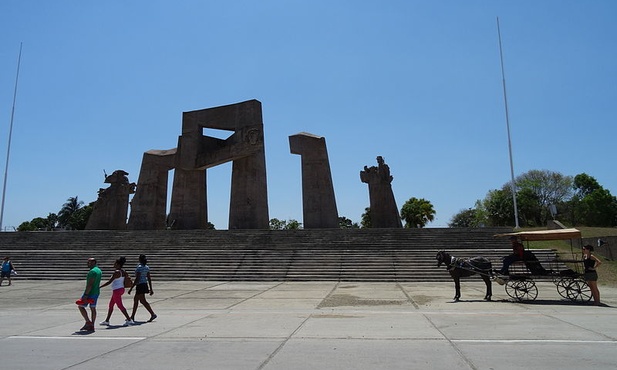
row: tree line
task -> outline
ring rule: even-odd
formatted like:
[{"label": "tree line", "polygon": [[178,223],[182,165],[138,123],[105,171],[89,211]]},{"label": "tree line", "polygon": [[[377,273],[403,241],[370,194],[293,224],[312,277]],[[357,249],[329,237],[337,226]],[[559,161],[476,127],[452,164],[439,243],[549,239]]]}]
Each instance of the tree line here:
[{"label": "tree line", "polygon": [[[450,227],[515,226],[514,213],[513,188],[516,194],[519,225],[525,227],[543,227],[553,218],[571,226],[617,227],[617,199],[592,176],[582,173],[573,177],[547,170],[531,170],[515,178],[513,187],[511,182],[507,182],[499,189],[489,190],[484,199],[476,201],[474,207],[462,210],[453,216],[448,224]],[[23,222],[16,231],[52,230],[56,229],[79,230],[85,229],[95,202],[86,205],[75,196],[67,199],[58,213],[49,213],[47,217],[39,217]],[[430,201],[423,198],[412,197],[403,204],[400,213],[405,228],[421,228],[433,221],[436,213]],[[343,216],[339,218],[339,228],[371,228],[370,207],[366,207],[359,224]],[[281,220],[274,218],[269,221],[270,230],[301,229],[303,225],[296,220]],[[208,228],[215,229],[210,222]]]},{"label": "tree line", "polygon": [[73,197],[69,197],[63,205],[58,213],[49,213],[47,217],[37,217],[29,221],[24,221],[18,226],[17,231],[31,231],[44,230],[49,231],[58,229],[75,230],[84,230],[92,211],[95,201],[85,206],[84,202],[79,200],[77,196]]},{"label": "tree line", "polygon": [[[47,217],[36,217],[30,221],[26,221],[20,224],[16,231],[49,231],[58,229],[69,230],[84,230],[86,226],[93,209],[95,202],[86,205],[75,196],[67,199],[58,213],[49,213]],[[405,227],[423,227],[429,222],[434,220],[435,212],[433,206],[429,201],[413,197],[406,202],[401,210],[401,216],[405,222]],[[370,209],[368,206],[362,216],[361,224],[359,224],[344,216],[339,217],[339,228],[371,228]],[[301,229],[303,224],[294,219],[286,220],[281,220],[277,218],[273,218],[269,220],[269,226],[270,230]],[[208,222],[208,229],[215,229],[214,225]]]},{"label": "tree line", "polygon": [[513,189],[516,195],[519,225],[523,227],[538,227],[545,226],[549,220],[554,219],[571,226],[617,227],[617,199],[593,177],[584,172],[575,176],[566,176],[560,173],[547,170],[531,170],[515,178],[513,187],[512,182],[508,182],[499,189],[490,190],[483,200],[477,200],[473,208],[462,210],[453,216],[448,225],[452,227],[515,226],[514,212]]}]

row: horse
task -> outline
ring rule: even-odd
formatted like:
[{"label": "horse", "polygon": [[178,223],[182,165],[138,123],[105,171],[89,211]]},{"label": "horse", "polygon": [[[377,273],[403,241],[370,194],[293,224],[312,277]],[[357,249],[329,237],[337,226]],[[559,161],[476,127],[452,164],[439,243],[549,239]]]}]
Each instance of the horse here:
[{"label": "horse", "polygon": [[461,295],[460,288],[460,277],[468,277],[477,274],[482,278],[486,285],[486,293],[484,300],[489,301],[491,300],[492,292],[492,285],[491,281],[492,271],[492,265],[490,261],[484,257],[462,258],[457,258],[444,251],[439,251],[436,256],[437,266],[438,267],[445,263],[447,269],[454,281],[455,285],[455,295],[453,299],[455,302],[459,301]]}]

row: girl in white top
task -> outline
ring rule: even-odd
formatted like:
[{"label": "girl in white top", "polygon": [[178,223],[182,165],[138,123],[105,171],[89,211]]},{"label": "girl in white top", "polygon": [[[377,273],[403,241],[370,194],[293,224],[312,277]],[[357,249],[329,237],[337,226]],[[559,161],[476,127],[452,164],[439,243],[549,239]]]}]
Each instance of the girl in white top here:
[{"label": "girl in white top", "polygon": [[101,285],[100,289],[110,284],[112,288],[112,295],[110,299],[107,317],[100,325],[108,326],[113,310],[115,304],[124,315],[126,319],[124,326],[133,325],[134,321],[130,319],[127,311],[122,302],[122,296],[125,291],[124,284],[124,280],[127,273],[122,268],[126,261],[126,257],[121,257],[115,261],[114,266],[115,271],[108,281]]}]

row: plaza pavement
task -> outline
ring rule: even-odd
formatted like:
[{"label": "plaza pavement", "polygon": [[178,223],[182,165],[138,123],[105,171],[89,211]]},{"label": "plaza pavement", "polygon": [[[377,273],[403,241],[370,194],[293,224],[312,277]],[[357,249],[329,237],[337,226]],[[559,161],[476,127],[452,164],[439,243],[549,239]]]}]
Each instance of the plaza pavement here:
[{"label": "plaza pavement", "polygon": [[[553,283],[539,283],[539,296],[533,303],[516,303],[511,301],[501,285],[493,284],[493,302],[483,302],[484,286],[480,280],[463,281],[462,302],[452,303],[453,283],[261,282],[154,282],[155,295],[148,298],[159,318],[148,324],[149,313],[141,306],[136,317],[138,325],[122,328],[123,315],[115,309],[109,328],[97,325],[105,318],[110,292],[108,287],[103,289],[99,304],[96,332],[88,334],[78,333],[83,321],[74,303],[85,286],[85,281],[22,281],[15,279],[13,286],[0,286],[0,369],[170,369],[264,369],[268,370],[317,369],[615,369],[617,365],[617,288],[600,287],[606,307],[570,303],[560,298]],[[130,308],[133,296],[124,295],[125,305]]]}]

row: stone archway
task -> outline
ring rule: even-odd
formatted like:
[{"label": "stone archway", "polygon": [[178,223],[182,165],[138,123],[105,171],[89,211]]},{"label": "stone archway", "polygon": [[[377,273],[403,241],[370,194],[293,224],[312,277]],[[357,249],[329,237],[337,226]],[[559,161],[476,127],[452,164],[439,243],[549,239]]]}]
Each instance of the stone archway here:
[{"label": "stone archway", "polygon": [[[207,227],[207,194],[206,183],[207,169],[228,162],[233,161],[229,221],[228,229],[267,229],[269,225],[264,141],[261,103],[255,99],[245,102],[183,113],[182,126],[182,134],[179,138],[177,148],[163,151],[157,150],[145,152],[135,194],[132,202],[128,228],[144,230],[159,229],[171,226],[176,229],[202,229]],[[167,196],[167,172],[175,168],[169,216],[166,220],[165,207]],[[225,130],[233,132],[228,139],[220,139],[203,135],[203,128]]]}]

